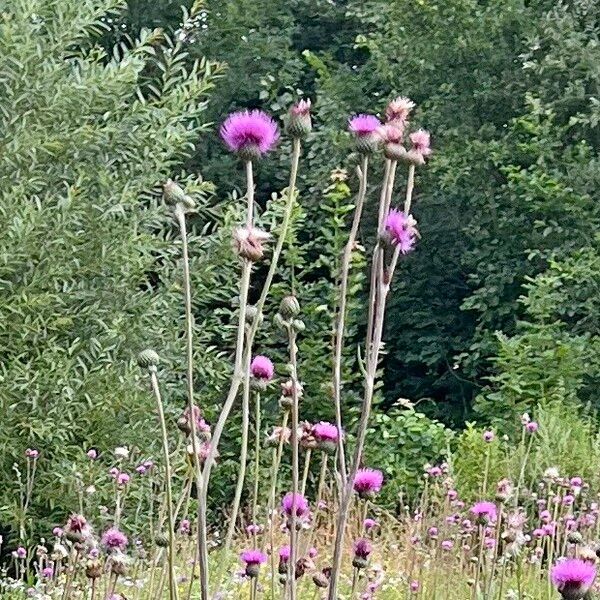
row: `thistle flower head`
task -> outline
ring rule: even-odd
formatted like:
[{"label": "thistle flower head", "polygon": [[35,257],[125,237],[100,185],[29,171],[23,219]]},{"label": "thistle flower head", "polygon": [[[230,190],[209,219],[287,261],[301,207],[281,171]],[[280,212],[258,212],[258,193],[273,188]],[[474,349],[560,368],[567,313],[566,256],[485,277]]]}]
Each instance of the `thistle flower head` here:
[{"label": "thistle flower head", "polygon": [[272,149],[278,140],[279,134],[276,122],[264,112],[259,110],[246,110],[230,114],[220,128],[220,134],[225,143],[230,150],[240,155],[243,160],[256,160]]},{"label": "thistle flower head", "polygon": [[307,499],[301,494],[295,494],[292,492],[288,492],[282,500],[281,506],[284,513],[291,516],[294,510],[297,517],[301,517],[307,514],[309,510],[309,505]]},{"label": "thistle flower head", "polygon": [[529,433],[533,433],[537,432],[538,428],[539,428],[537,422],[533,421],[529,421],[525,426],[525,428]]},{"label": "thistle flower head", "polygon": [[314,424],[311,429],[312,435],[316,441],[317,447],[322,450],[328,452],[334,452],[337,446],[339,439],[339,431],[336,425],[322,421],[321,422]]},{"label": "thistle flower head", "polygon": [[233,236],[233,243],[234,249],[239,256],[253,262],[260,260],[264,254],[264,250],[263,243],[270,238],[270,234],[255,227],[249,227],[244,226],[235,228]]},{"label": "thistle flower head", "polygon": [[349,119],[348,125],[349,131],[358,137],[365,137],[377,133],[381,126],[381,122],[376,116],[367,114],[359,114]]},{"label": "thistle flower head", "polygon": [[70,541],[81,542],[88,538],[91,534],[91,528],[84,516],[79,514],[72,514],[68,519],[64,529],[64,534]]},{"label": "thistle flower head", "polygon": [[106,551],[115,551],[116,550],[123,551],[129,542],[127,536],[116,527],[112,527],[104,532],[101,539],[101,544]]},{"label": "thistle flower head", "polygon": [[278,446],[280,442],[284,444],[289,443],[291,435],[291,431],[290,428],[286,427],[275,426],[270,434],[267,435],[266,440],[266,445],[271,446]]},{"label": "thistle flower head", "polygon": [[406,97],[398,96],[389,103],[385,111],[385,115],[388,122],[397,122],[403,125],[407,120],[411,111],[415,107],[415,103]]},{"label": "thistle flower head", "polygon": [[478,521],[483,523],[494,522],[496,521],[497,512],[497,508],[495,503],[487,501],[483,501],[475,503],[469,511],[476,517]]},{"label": "thistle flower head", "polygon": [[310,99],[302,99],[290,108],[287,126],[287,130],[290,135],[295,138],[302,138],[309,134],[312,129],[312,124],[310,111],[311,107],[311,103]]},{"label": "thistle flower head", "polygon": [[358,538],[354,543],[354,551],[355,555],[366,559],[371,554],[372,550],[372,546],[369,540],[362,538]]},{"label": "thistle flower head", "polygon": [[596,569],[595,565],[583,560],[573,558],[559,561],[552,567],[551,574],[551,578],[553,583],[561,595],[566,600],[579,600],[586,595],[593,583],[596,576]]},{"label": "thistle flower head", "polygon": [[362,154],[369,154],[375,152],[378,148],[381,142],[380,131],[381,123],[378,118],[372,115],[364,114],[359,114],[349,119],[348,128],[355,138],[356,150]]},{"label": "thistle flower head", "polygon": [[257,549],[249,549],[243,551],[240,555],[241,561],[247,564],[264,564],[267,560],[267,556],[261,551]]},{"label": "thistle flower head", "polygon": [[383,473],[378,470],[367,468],[357,470],[353,484],[354,490],[358,493],[361,498],[371,498],[380,491],[383,484]]},{"label": "thistle flower head", "polygon": [[337,426],[328,422],[321,421],[321,422],[315,424],[312,428],[314,436],[319,440],[324,440],[337,441],[339,438],[339,434]]},{"label": "thistle flower head", "polygon": [[378,525],[377,521],[371,518],[365,518],[363,522],[363,526],[366,531],[369,531],[377,527]]},{"label": "thistle flower head", "polygon": [[482,437],[485,442],[489,443],[493,441],[495,436],[493,431],[489,430],[484,432]]},{"label": "thistle flower head", "polygon": [[261,551],[256,549],[244,550],[240,555],[240,559],[245,565],[245,575],[252,578],[259,576],[260,565],[265,563],[267,560],[267,556]]},{"label": "thistle flower head", "polygon": [[289,545],[284,545],[286,546],[282,546],[279,550],[279,557],[280,561],[285,562],[289,561],[291,554],[291,550]]},{"label": "thistle flower head", "polygon": [[256,355],[253,359],[250,366],[250,372],[252,377],[268,381],[272,380],[274,375],[274,366],[271,360],[267,357],[263,355]]},{"label": "thistle flower head", "polygon": [[423,129],[419,129],[419,130],[412,132],[409,136],[413,149],[421,154],[425,157],[429,156],[432,152],[430,145],[430,133]]},{"label": "thistle flower head", "polygon": [[388,214],[385,220],[384,229],[381,236],[384,241],[394,246],[398,246],[402,254],[406,254],[413,250],[415,245],[418,233],[416,227],[416,222],[412,216],[393,208]]}]

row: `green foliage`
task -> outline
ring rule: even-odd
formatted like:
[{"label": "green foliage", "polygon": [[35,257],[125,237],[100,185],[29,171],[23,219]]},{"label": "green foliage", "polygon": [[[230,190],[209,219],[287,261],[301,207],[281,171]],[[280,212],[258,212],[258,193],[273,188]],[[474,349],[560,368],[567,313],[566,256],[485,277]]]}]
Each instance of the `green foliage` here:
[{"label": "green foliage", "polygon": [[[157,448],[157,425],[147,385],[140,386],[135,357],[141,348],[154,346],[177,375],[166,382],[167,412],[171,418],[181,410],[182,398],[171,391],[183,372],[181,294],[177,264],[180,250],[171,233],[172,217],[160,201],[158,184],[175,174],[205,128],[201,117],[217,71],[212,63],[202,60],[190,65],[185,49],[156,32],[143,31],[138,39],[106,51],[95,43],[120,3],[107,0],[11,2],[0,16],[0,78],[4,84],[0,113],[0,216],[4,225],[0,246],[0,383],[0,434],[2,438],[0,502],[3,522],[12,522],[17,510],[16,482],[10,476],[13,463],[22,464],[26,446],[41,448],[33,514],[43,514],[47,522],[34,524],[45,528],[75,506],[76,485],[65,467],[92,445],[106,451],[119,444],[135,445],[144,456],[154,455]],[[200,378],[222,379],[228,371],[215,344],[215,324],[208,328],[202,307],[220,300],[230,285],[226,270],[207,258],[219,245],[209,236],[194,244],[193,270],[198,302],[197,336],[202,355],[197,372]],[[199,230],[215,221],[210,199],[212,187],[197,176],[184,180],[199,206],[197,218]]]},{"label": "green foliage", "polygon": [[385,412],[378,410],[374,412],[372,424],[368,431],[370,441],[366,450],[368,464],[382,470],[386,476],[385,482],[380,501],[393,506],[399,501],[400,494],[414,494],[422,480],[424,466],[429,463],[439,463],[446,454],[453,433],[440,423],[430,419],[425,415],[411,407],[402,408],[396,407]]},{"label": "green foliage", "polygon": [[495,494],[495,484],[507,474],[507,464],[509,459],[506,455],[507,446],[506,442],[496,436],[491,442],[486,442],[483,437],[484,431],[476,427],[474,423],[467,423],[465,429],[454,439],[452,455],[452,471],[456,481],[457,488],[461,490],[461,497],[468,501],[474,501],[480,499],[493,499]]}]

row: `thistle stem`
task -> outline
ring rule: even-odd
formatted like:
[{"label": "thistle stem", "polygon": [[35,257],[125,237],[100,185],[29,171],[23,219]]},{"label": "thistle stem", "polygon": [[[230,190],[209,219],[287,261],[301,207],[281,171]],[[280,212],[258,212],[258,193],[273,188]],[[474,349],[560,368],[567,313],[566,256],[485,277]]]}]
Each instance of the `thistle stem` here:
[{"label": "thistle stem", "polygon": [[299,425],[298,406],[298,393],[299,385],[297,371],[297,356],[296,333],[292,325],[288,325],[288,331],[290,366],[290,373],[292,384],[291,433],[292,459],[292,502],[290,524],[290,556],[288,572],[288,576],[290,596],[290,600],[296,600],[296,579],[297,541],[297,530],[296,526],[297,520],[297,498],[299,490],[299,450],[298,429]]},{"label": "thistle stem", "polygon": [[166,507],[168,528],[169,529],[168,538],[169,542],[168,551],[169,585],[169,594],[170,600],[178,600],[177,586],[175,576],[175,547],[171,479],[171,469],[167,431],[161,396],[155,366],[150,372],[152,389],[156,400],[159,419],[160,424],[165,465],[165,484],[167,509]]},{"label": "thistle stem", "polygon": [[368,156],[365,153],[359,173],[359,190],[356,202],[353,221],[342,259],[339,298],[335,336],[333,379],[333,389],[336,418],[336,424],[338,431],[338,455],[340,474],[344,482],[347,475],[347,470],[343,437],[341,433],[343,429],[341,393],[342,383],[342,358],[346,313],[348,284],[350,265],[353,250],[355,245],[362,214],[367,185]]}]

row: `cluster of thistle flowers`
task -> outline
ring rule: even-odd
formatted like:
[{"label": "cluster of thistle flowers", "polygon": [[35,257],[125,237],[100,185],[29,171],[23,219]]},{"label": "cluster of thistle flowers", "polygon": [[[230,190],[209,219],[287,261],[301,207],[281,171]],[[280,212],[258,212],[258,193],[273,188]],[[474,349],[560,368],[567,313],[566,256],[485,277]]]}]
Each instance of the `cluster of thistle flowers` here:
[{"label": "cluster of thistle flowers", "polygon": [[[430,133],[422,129],[411,132],[406,140],[406,130],[410,113],[415,105],[408,98],[400,97],[389,103],[385,112],[386,120],[383,124],[375,115],[360,114],[349,119],[348,128],[355,140],[357,151],[363,154],[371,154],[383,148],[386,158],[416,166],[423,165],[432,152],[430,145]],[[274,147],[279,137],[277,126],[274,120],[260,110],[233,113],[221,127],[221,134],[228,147],[246,160],[253,160],[263,155]],[[386,217],[384,229],[380,234],[385,241],[399,248],[405,254],[413,249],[418,235],[415,218],[401,210],[391,209]],[[264,252],[264,242],[270,239],[270,234],[253,226],[239,226],[234,233],[234,247],[240,256],[254,262],[262,259]],[[292,135],[305,136],[312,129],[310,113],[311,104],[309,100],[302,100],[290,110],[288,130]]]},{"label": "cluster of thistle flowers", "polygon": [[[299,545],[302,550],[296,560],[294,576],[297,581],[308,575],[317,589],[328,588],[331,569],[328,565],[319,565],[318,557],[320,553],[317,547],[312,545],[319,516],[328,516],[328,510],[335,507],[329,507],[320,494],[312,508],[305,494],[289,492],[282,497],[280,508],[282,518],[281,531],[288,532],[294,519],[296,529],[305,534],[306,540],[299,539]],[[369,501],[373,501],[382,488],[384,477],[381,471],[368,468],[358,470],[354,482],[354,491],[363,504],[358,511],[363,517],[362,524],[364,536],[356,538],[352,546],[353,555],[352,564],[357,574],[369,566],[369,560],[373,550],[372,537],[379,526],[378,521],[368,515]],[[259,549],[247,549],[240,554],[240,558],[245,568],[237,574],[240,579],[247,578],[253,579],[259,576],[260,566],[268,561],[268,555]],[[287,585],[290,569],[291,550],[289,545],[283,545],[279,548],[269,547],[270,555],[278,558],[278,570],[280,582],[283,586]],[[371,600],[383,581],[383,573],[380,566],[376,565],[373,571],[376,577],[370,576],[361,595],[361,600]],[[326,424],[325,446],[319,448],[325,452],[330,452],[330,443],[333,438],[333,425],[320,423],[313,427],[319,429]],[[255,539],[257,535],[265,532],[264,528],[256,524],[251,524],[245,529],[249,536]],[[279,432],[276,437],[270,436],[270,440],[274,439],[281,440]]]},{"label": "cluster of thistle flowers", "polygon": [[[600,551],[598,543],[600,510],[598,496],[590,497],[588,484],[579,476],[562,477],[556,468],[547,468],[539,482],[524,487],[521,476],[515,483],[506,477],[495,484],[495,492],[489,491],[485,482],[481,492],[484,497],[475,503],[464,503],[456,489],[449,465],[444,464],[425,467],[425,484],[421,500],[417,508],[408,514],[404,523],[409,549],[407,563],[409,567],[403,574],[409,592],[416,597],[434,597],[436,592],[429,579],[427,589],[423,590],[425,582],[420,580],[432,558],[448,577],[458,569],[474,589],[475,596],[494,597],[520,598],[515,587],[515,573],[519,580],[538,581],[545,578],[565,600],[587,599],[596,578],[596,564]],[[526,414],[522,418],[524,436],[533,436],[524,443],[528,448],[539,426]],[[483,432],[483,441],[491,444],[495,439],[495,431]],[[528,451],[522,460],[528,460]]]},{"label": "cluster of thistle flowers", "polygon": [[[129,488],[139,479],[140,487],[147,480],[148,502],[153,502],[151,474],[155,471],[154,461],[150,459],[133,461],[130,451],[125,445],[108,454],[113,465],[106,468],[104,481],[106,490],[112,489],[114,493],[114,509],[90,501],[97,496],[96,486],[103,481],[97,467],[103,470],[101,453],[95,448],[90,448],[84,456],[95,469],[77,469],[78,473],[87,472],[93,480],[83,487],[85,502],[95,514],[95,520],[102,525],[96,529],[87,516],[79,513],[70,514],[65,523],[53,528],[51,539],[41,539],[39,544],[33,546],[19,545],[11,552],[14,576],[9,577],[6,573],[0,579],[0,592],[21,591],[28,597],[43,600],[58,598],[96,598],[102,585],[107,599],[120,600],[125,597],[115,592],[119,580],[127,587],[142,586],[149,558],[155,563],[158,556],[150,557],[140,536],[131,543],[127,535],[120,527],[123,510],[128,501]],[[158,532],[154,540],[157,556],[168,543],[160,522],[154,524],[151,518],[150,529],[158,528]],[[192,531],[189,519],[181,519],[177,528],[183,544]],[[28,472],[32,471],[32,462],[40,460],[40,451],[27,448],[25,455],[28,462]],[[131,578],[133,571],[143,579]],[[138,510],[143,504],[140,496]],[[0,537],[0,548],[4,541]],[[148,532],[142,534],[147,538]]]}]

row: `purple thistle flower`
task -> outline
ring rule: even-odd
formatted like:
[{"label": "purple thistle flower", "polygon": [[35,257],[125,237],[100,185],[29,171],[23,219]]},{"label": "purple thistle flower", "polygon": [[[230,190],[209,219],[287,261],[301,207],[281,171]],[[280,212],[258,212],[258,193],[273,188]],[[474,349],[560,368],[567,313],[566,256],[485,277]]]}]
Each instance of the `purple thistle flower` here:
[{"label": "purple thistle flower", "polygon": [[383,141],[380,134],[381,127],[381,123],[378,118],[372,115],[364,114],[359,114],[349,119],[348,124],[348,128],[355,138],[356,148],[359,153],[364,154],[369,154],[375,152]]},{"label": "purple thistle flower", "polygon": [[407,215],[402,211],[392,208],[385,219],[384,230],[382,237],[385,241],[395,246],[398,246],[402,254],[406,254],[414,249],[417,235],[416,224],[415,220],[411,215]]},{"label": "purple thistle flower", "polygon": [[279,134],[276,122],[267,114],[259,110],[245,111],[231,113],[220,128],[220,134],[230,151],[240,154],[244,160],[251,160],[259,158],[273,148],[278,140]]},{"label": "purple thistle flower", "polygon": [[525,426],[525,428],[529,433],[533,433],[537,432],[538,428],[538,424],[534,421],[529,421]]},{"label": "purple thistle flower", "polygon": [[54,570],[52,566],[49,566],[44,568],[41,572],[41,576],[45,579],[50,579],[52,578],[54,574]]},{"label": "purple thistle flower", "polygon": [[312,427],[312,432],[317,441],[338,441],[339,438],[337,426],[332,424],[328,422],[321,421]]},{"label": "purple thistle flower", "polygon": [[359,114],[349,119],[348,126],[349,131],[359,137],[364,137],[376,133],[381,126],[381,122],[376,116],[365,114]]},{"label": "purple thistle flower", "polygon": [[354,489],[361,498],[370,498],[380,491],[383,484],[383,473],[378,470],[367,468],[363,469],[359,469],[356,473],[353,484]]},{"label": "purple thistle flower", "polygon": [[368,558],[372,551],[371,543],[367,539],[363,538],[358,538],[354,543],[354,555],[352,563],[356,569],[362,569],[366,567],[368,563]]},{"label": "purple thistle flower", "polygon": [[68,519],[64,529],[64,534],[70,541],[77,542],[81,542],[88,538],[92,534],[91,528],[83,515],[77,514],[72,514]]},{"label": "purple thistle flower", "polygon": [[247,564],[263,564],[267,561],[267,557],[264,553],[259,550],[255,549],[250,549],[243,551],[240,555],[241,561]]},{"label": "purple thistle flower", "polygon": [[245,563],[245,575],[251,578],[257,577],[260,569],[260,565],[266,563],[267,557],[264,553],[256,549],[244,550],[240,555],[241,561]]},{"label": "purple thistle flower", "polygon": [[274,374],[274,366],[272,362],[268,357],[262,355],[258,355],[254,357],[250,366],[250,370],[252,377],[269,381],[273,378]]},{"label": "purple thistle flower", "polygon": [[371,554],[372,550],[372,546],[369,540],[362,538],[358,538],[354,543],[354,551],[355,555],[365,559]]},{"label": "purple thistle flower", "polygon": [[87,451],[86,456],[91,460],[96,460],[98,457],[98,453],[96,449],[92,448],[91,448]]},{"label": "purple thistle flower", "polygon": [[296,517],[301,517],[307,514],[309,510],[309,505],[307,499],[301,494],[295,494],[292,492],[288,492],[282,500],[281,506],[285,514],[291,516],[295,508]]},{"label": "purple thistle flower", "polygon": [[291,551],[290,546],[287,545],[282,547],[279,550],[279,557],[280,561],[285,562],[289,561],[289,559],[291,555]]},{"label": "purple thistle flower", "polygon": [[27,554],[27,550],[23,547],[21,546],[16,549],[15,553],[14,553],[17,558],[22,559],[26,558]]},{"label": "purple thistle flower", "polygon": [[487,443],[489,443],[493,441],[495,436],[493,431],[489,430],[483,433],[483,440]]},{"label": "purple thistle flower", "polygon": [[366,531],[370,531],[378,526],[378,522],[375,520],[371,518],[366,518],[363,522],[363,526]]},{"label": "purple thistle flower", "polygon": [[497,515],[497,508],[495,503],[487,501],[482,501],[475,504],[469,511],[476,517],[479,522],[484,524],[490,522],[495,522]]},{"label": "purple thistle flower", "polygon": [[594,564],[578,559],[567,559],[558,562],[552,567],[551,574],[551,578],[554,585],[565,600],[579,600],[585,596],[592,585],[596,576],[596,568]]},{"label": "purple thistle flower", "polygon": [[123,551],[128,543],[128,539],[126,535],[117,528],[113,527],[104,532],[101,539],[101,544],[108,552],[116,550]]}]

